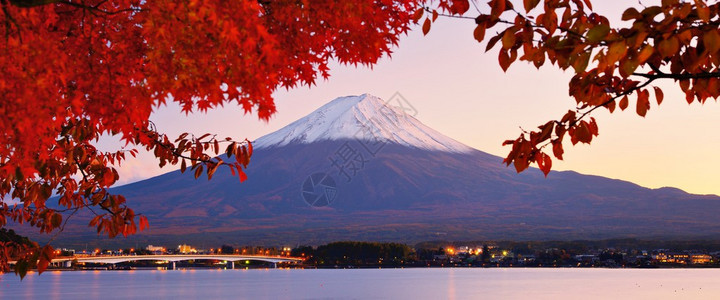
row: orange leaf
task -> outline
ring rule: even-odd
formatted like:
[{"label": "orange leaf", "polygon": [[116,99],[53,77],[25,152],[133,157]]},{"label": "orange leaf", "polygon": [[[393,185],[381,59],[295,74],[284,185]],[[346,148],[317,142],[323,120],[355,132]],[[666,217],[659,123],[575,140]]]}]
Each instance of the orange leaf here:
[{"label": "orange leaf", "polygon": [[470,6],[470,4],[468,0],[454,0],[452,1],[451,12],[453,13],[462,15],[463,14],[469,10]]},{"label": "orange leaf", "polygon": [[616,107],[616,101],[612,101],[608,103],[607,102],[606,106],[611,114],[612,113],[613,113]]},{"label": "orange leaf", "polygon": [[545,177],[548,175],[552,167],[552,161],[551,157],[544,153],[540,152],[538,152],[535,159],[541,171],[544,173]]},{"label": "orange leaf", "polygon": [[486,52],[493,48],[498,41],[502,38],[502,35],[496,35],[492,37],[489,40],[485,50]]},{"label": "orange leaf", "polygon": [[528,12],[534,8],[539,4],[540,0],[524,0],[523,2],[526,12]]},{"label": "orange leaf", "polygon": [[687,103],[690,104],[695,100],[695,93],[691,90],[689,90],[685,92],[686,98]]},{"label": "orange leaf", "polygon": [[37,265],[38,273],[43,273],[47,268],[49,264],[54,257],[54,248],[49,245],[45,245],[40,249],[40,253],[39,253]]},{"label": "orange leaf", "polygon": [[423,34],[426,35],[429,31],[431,26],[431,22],[429,18],[426,18],[426,19],[422,27]]},{"label": "orange leaf", "polygon": [[588,125],[586,121],[582,121],[572,129],[570,133],[571,137],[571,141],[574,145],[579,142],[589,144],[592,140],[592,133],[591,133]]},{"label": "orange leaf", "polygon": [[658,52],[661,54],[662,58],[666,58],[674,56],[679,50],[679,48],[680,48],[678,39],[674,36],[670,37],[670,38],[663,40],[659,42],[657,48],[658,48]]},{"label": "orange leaf", "polygon": [[557,28],[558,24],[557,14],[556,14],[554,10],[549,10],[544,14],[543,21],[543,25],[545,29],[547,29],[549,34],[553,34]]},{"label": "orange leaf", "polygon": [[250,157],[252,156],[253,150],[252,142],[248,141],[250,140],[245,139],[245,140],[247,144],[247,156]]},{"label": "orange leaf", "polygon": [[553,149],[553,153],[555,157],[561,160],[563,160],[563,156],[564,152],[562,144],[563,143],[559,140],[554,140],[552,141]]},{"label": "orange leaf", "polygon": [[590,29],[586,35],[587,40],[594,43],[598,42],[604,39],[610,33],[610,29],[609,25],[604,24],[600,24]]},{"label": "orange leaf", "polygon": [[569,110],[563,117],[561,120],[562,123],[568,122],[572,122],[576,120],[576,112]]},{"label": "orange leaf", "polygon": [[477,25],[473,33],[474,37],[478,42],[482,42],[484,38],[486,30],[486,26],[485,23],[483,23]]},{"label": "orange leaf", "polygon": [[58,213],[53,213],[51,219],[51,224],[54,228],[58,228],[61,226],[62,222],[62,215]]},{"label": "orange leaf", "polygon": [[529,162],[527,158],[523,157],[518,157],[514,159],[514,166],[518,174],[525,170],[529,167]]},{"label": "orange leaf", "polygon": [[717,28],[713,28],[706,32],[703,36],[703,43],[708,53],[713,54],[713,55],[720,50],[720,32],[719,34]]},{"label": "orange leaf", "polygon": [[498,61],[499,59],[499,64],[503,70],[504,71],[506,72],[512,62],[510,56],[509,56],[507,51],[503,50],[500,50],[499,52],[499,56]]},{"label": "orange leaf", "polygon": [[650,107],[649,98],[649,92],[646,90],[642,90],[637,92],[637,106],[636,110],[638,115],[645,117],[646,114]]},{"label": "orange leaf", "polygon": [[654,52],[654,51],[653,47],[649,45],[645,45],[642,49],[638,54],[637,56],[637,60],[638,64],[643,64],[651,57]]},{"label": "orange leaf", "polygon": [[587,51],[580,54],[574,58],[573,65],[572,65],[576,73],[581,73],[585,71],[589,63],[590,55],[591,55],[590,51]]},{"label": "orange leaf", "polygon": [[199,178],[199,177],[202,173],[203,169],[202,165],[198,165],[196,169],[194,174],[195,178],[195,179]]},{"label": "orange leaf", "polygon": [[514,32],[510,29],[514,27],[511,27],[506,30],[505,31],[502,38],[502,45],[504,49],[509,49],[515,45],[516,38]]},{"label": "orange leaf", "polygon": [[619,108],[624,111],[628,106],[629,102],[628,100],[628,96],[626,94],[621,100],[619,104]]},{"label": "orange leaf", "polygon": [[495,18],[499,18],[501,14],[505,11],[506,7],[506,0],[490,0],[489,4],[491,8],[491,16]]},{"label": "orange leaf", "polygon": [[653,87],[655,92],[657,103],[659,105],[661,104],[664,98],[664,95],[662,91],[659,87]]},{"label": "orange leaf", "polygon": [[550,121],[543,125],[538,128],[542,130],[541,131],[536,142],[536,143],[540,143],[550,138],[552,134],[555,123],[555,121]]},{"label": "orange leaf", "polygon": [[636,19],[641,17],[640,13],[637,10],[637,9],[631,7],[627,9],[623,12],[621,20],[626,21],[633,19]]},{"label": "orange leaf", "polygon": [[608,64],[613,64],[622,59],[626,56],[627,50],[627,46],[625,40],[620,40],[622,41],[615,42],[611,44],[607,52],[606,58]]},{"label": "orange leaf", "polygon": [[683,92],[685,92],[689,91],[690,87],[690,80],[688,79],[683,79],[678,82],[678,84]]},{"label": "orange leaf", "polygon": [[591,134],[595,136],[598,136],[599,132],[598,126],[596,121],[593,116],[592,118],[591,116],[590,121],[588,124],[588,127]]},{"label": "orange leaf", "polygon": [[620,59],[620,73],[623,78],[626,78],[630,76],[634,73],[638,66],[638,64],[636,60],[632,59],[626,59],[628,58],[624,59]]},{"label": "orange leaf", "polygon": [[709,22],[710,20],[710,9],[705,5],[704,1],[696,0],[695,1],[698,17],[705,22]]},{"label": "orange leaf", "polygon": [[212,177],[220,165],[219,163],[215,164],[210,164],[208,167],[207,171],[207,175],[209,180],[213,178]]},{"label": "orange leaf", "polygon": [[420,7],[422,8],[417,9],[414,13],[412,17],[413,22],[416,24],[417,24],[422,16],[423,16],[424,12],[424,8]]},{"label": "orange leaf", "polygon": [[241,170],[239,164],[237,168],[240,182],[244,182],[248,178],[244,171]]},{"label": "orange leaf", "polygon": [[144,216],[139,216],[139,222],[138,220],[139,226],[139,228],[141,231],[147,228],[149,228],[149,224],[147,218]]}]

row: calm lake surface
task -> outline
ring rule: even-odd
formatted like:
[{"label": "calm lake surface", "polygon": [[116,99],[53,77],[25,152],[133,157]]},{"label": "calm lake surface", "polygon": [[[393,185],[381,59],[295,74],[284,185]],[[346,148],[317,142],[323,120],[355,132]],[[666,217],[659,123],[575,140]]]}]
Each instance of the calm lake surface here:
[{"label": "calm lake surface", "polygon": [[279,269],[223,270],[195,269],[179,270],[87,271],[61,271],[46,272],[39,276],[35,273],[29,274],[22,282],[12,274],[0,275],[0,299],[259,299],[491,299],[720,299],[720,269],[562,269],[440,268],[427,269],[413,268],[409,269],[351,269],[345,270]]}]

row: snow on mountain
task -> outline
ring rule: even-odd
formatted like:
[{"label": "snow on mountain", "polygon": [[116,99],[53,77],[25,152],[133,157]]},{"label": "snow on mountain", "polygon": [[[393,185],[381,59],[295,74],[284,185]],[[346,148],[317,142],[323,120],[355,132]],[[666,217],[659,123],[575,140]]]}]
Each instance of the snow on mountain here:
[{"label": "snow on mountain", "polygon": [[291,144],[307,144],[315,142],[330,140],[355,139],[378,140],[421,149],[450,152],[469,152],[473,149],[442,134],[423,124],[413,117],[407,114],[400,108],[388,105],[381,99],[372,95],[365,94],[357,96],[348,96],[335,99],[306,116],[274,132],[257,139],[252,145],[257,148],[268,148],[284,146]]}]

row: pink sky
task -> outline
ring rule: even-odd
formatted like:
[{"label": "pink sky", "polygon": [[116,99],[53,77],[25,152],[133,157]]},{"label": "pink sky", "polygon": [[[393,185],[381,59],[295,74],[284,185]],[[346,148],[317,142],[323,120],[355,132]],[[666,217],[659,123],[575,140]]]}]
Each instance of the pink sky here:
[{"label": "pink sky", "polygon": [[[505,74],[498,65],[496,51],[484,52],[485,45],[477,43],[472,37],[473,21],[439,18],[427,36],[423,36],[418,28],[402,39],[392,58],[385,58],[372,69],[334,65],[330,79],[311,88],[303,87],[275,93],[278,112],[269,123],[258,121],[255,115],[244,115],[239,108],[227,106],[221,110],[185,117],[177,107],[162,107],[152,117],[159,129],[173,136],[185,131],[197,133],[211,132],[240,139],[254,139],[276,130],[305,115],[331,100],[341,96],[369,93],[386,99],[398,91],[418,110],[417,118],[427,125],[467,145],[503,157],[510,149],[501,146],[502,141],[519,136],[519,127],[532,128],[562,115],[566,110],[574,108],[574,100],[567,96],[567,86],[570,75],[548,65],[539,70],[525,63],[516,63]],[[661,107],[653,105],[646,118],[638,117],[632,109],[611,115],[603,111],[593,114],[600,124],[600,135],[591,146],[584,145],[566,148],[565,161],[554,161],[554,170],[568,170],[626,180],[651,188],[674,186],[693,193],[720,194],[717,173],[720,166],[720,125],[717,121],[720,106],[715,102],[687,105],[679,89],[668,82],[658,84],[665,89],[665,101]],[[121,183],[136,181],[173,170],[168,168],[158,169],[148,155],[142,155],[140,159],[126,163],[121,169]],[[627,1],[596,1],[596,11],[617,19]],[[646,6],[660,1],[642,1]]]}]

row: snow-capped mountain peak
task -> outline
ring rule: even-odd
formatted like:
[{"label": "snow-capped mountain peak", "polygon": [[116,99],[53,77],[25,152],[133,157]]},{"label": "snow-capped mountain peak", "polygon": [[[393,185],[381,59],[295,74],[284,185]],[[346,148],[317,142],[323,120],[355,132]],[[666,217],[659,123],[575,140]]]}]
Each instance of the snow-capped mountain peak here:
[{"label": "snow-capped mountain peak", "polygon": [[396,107],[373,95],[364,94],[357,96],[349,96],[337,98],[319,108],[308,115],[274,132],[257,139],[253,145],[257,148],[268,148],[300,143],[305,144],[328,140],[357,139],[370,139],[381,140],[406,146],[429,150],[455,152],[469,152],[473,149],[442,134],[425,125],[405,112],[402,108]]}]

